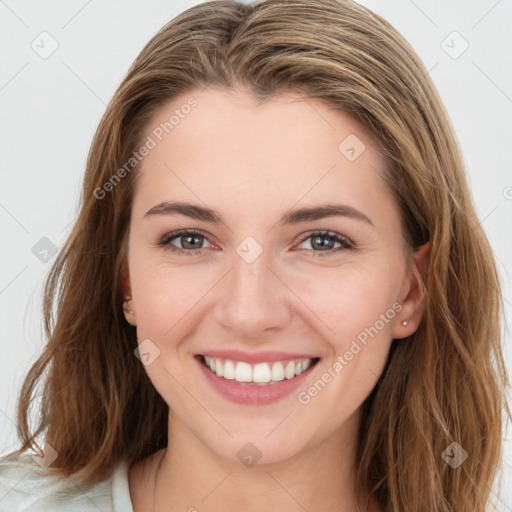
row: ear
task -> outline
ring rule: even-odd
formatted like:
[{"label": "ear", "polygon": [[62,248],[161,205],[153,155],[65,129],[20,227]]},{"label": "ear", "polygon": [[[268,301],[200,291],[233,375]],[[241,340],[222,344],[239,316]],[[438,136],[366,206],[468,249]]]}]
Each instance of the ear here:
[{"label": "ear", "polygon": [[126,320],[133,326],[136,326],[136,316],[133,303],[131,288],[129,272],[126,262],[122,267],[121,272],[121,291],[123,299],[123,309]]},{"label": "ear", "polygon": [[[416,250],[408,261],[409,272],[404,289],[402,292],[405,298],[399,303],[403,304],[393,329],[393,338],[398,339],[406,338],[416,331],[420,323],[424,313],[425,307],[425,293],[423,289],[423,283],[426,273],[430,251],[430,243],[426,243]],[[403,321],[407,321],[407,325],[403,325]]]}]

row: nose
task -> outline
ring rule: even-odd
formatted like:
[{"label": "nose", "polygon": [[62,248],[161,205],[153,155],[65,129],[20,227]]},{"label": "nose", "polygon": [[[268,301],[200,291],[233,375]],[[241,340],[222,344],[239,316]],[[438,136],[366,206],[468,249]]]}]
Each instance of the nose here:
[{"label": "nose", "polygon": [[250,263],[246,261],[235,252],[232,259],[233,263],[231,269],[219,284],[215,314],[216,320],[222,327],[230,331],[230,336],[240,339],[260,340],[264,341],[265,334],[270,334],[284,328],[289,323],[291,316],[291,303],[290,299],[293,294],[287,285],[278,274],[264,251],[256,260]]}]

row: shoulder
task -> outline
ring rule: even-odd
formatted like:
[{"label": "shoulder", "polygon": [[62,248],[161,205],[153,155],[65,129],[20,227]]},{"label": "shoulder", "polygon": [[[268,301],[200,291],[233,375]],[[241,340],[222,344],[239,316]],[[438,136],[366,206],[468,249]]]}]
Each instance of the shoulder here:
[{"label": "shoulder", "polygon": [[50,510],[54,512],[84,512],[88,511],[117,512],[121,510],[131,512],[127,476],[127,467],[124,463],[119,466],[112,477],[92,486],[85,486],[74,481],[72,477],[59,480],[47,472],[45,468],[40,466],[30,454],[12,455],[0,457],[0,512],[44,512]]}]

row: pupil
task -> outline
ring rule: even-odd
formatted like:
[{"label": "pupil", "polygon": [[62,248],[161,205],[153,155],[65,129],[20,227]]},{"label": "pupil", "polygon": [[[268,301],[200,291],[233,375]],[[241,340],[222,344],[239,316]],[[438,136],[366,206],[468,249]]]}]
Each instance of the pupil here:
[{"label": "pupil", "polygon": [[[313,239],[315,242],[319,240],[324,240],[328,239],[328,237],[322,236],[318,236]],[[329,243],[319,243],[320,247],[325,247],[331,243],[332,243],[332,241]]]},{"label": "pupil", "polygon": [[[188,243],[189,245],[189,239],[195,239],[196,241],[200,238],[198,236],[194,235],[186,235],[184,238],[186,241],[184,245],[187,246]],[[194,248],[196,247],[192,247],[190,248]]]}]

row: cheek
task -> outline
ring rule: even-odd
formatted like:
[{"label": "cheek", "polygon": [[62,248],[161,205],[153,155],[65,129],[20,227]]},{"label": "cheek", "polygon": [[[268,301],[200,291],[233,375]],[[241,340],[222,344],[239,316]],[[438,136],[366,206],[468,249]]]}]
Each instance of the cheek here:
[{"label": "cheek", "polygon": [[[380,338],[389,337],[392,327],[393,306],[398,296],[400,278],[398,264],[393,265],[397,255],[380,253],[358,256],[341,261],[338,267],[310,264],[277,268],[276,271],[290,289],[283,298],[302,320],[328,339],[337,353],[344,352],[353,339],[365,340],[365,336],[373,339],[375,325]],[[135,300],[138,329],[159,339],[168,338],[168,331],[188,315],[194,317],[198,309],[202,309],[208,301],[207,295],[212,292],[220,300],[224,292],[230,295],[230,291],[219,281],[228,267],[220,267],[204,261],[195,263],[191,261],[181,265],[172,264],[164,251],[157,254],[143,250],[138,247],[130,247],[130,272],[132,289]],[[384,324],[379,320],[385,315]],[[216,284],[221,286],[215,291]]]},{"label": "cheek", "polygon": [[198,266],[190,265],[181,267],[172,265],[163,257],[146,257],[141,252],[138,256],[135,252],[132,257],[131,282],[137,316],[138,327],[151,326],[151,331],[160,336],[166,332],[173,324],[186,315],[189,310],[205,295],[215,282],[215,276]]},{"label": "cheek", "polygon": [[294,289],[305,304],[318,318],[327,327],[321,331],[331,338],[336,348],[343,349],[347,342],[376,324],[378,331],[382,333],[384,337],[389,335],[392,329],[393,320],[400,308],[398,301],[400,277],[389,267],[384,271],[385,265],[380,266],[376,263],[365,267],[353,268],[324,269],[305,275],[297,275],[293,277]]},{"label": "cheek", "polygon": [[[327,357],[325,361],[322,375],[318,384],[312,383],[311,394],[308,389],[304,389],[303,403],[315,402],[319,408],[323,404],[333,411],[337,411],[336,418],[357,406],[368,396],[382,373],[391,347],[393,326],[401,307],[398,300],[400,278],[398,268],[393,268],[390,264],[375,261],[372,265],[340,269],[329,269],[329,276],[322,279],[319,273],[294,282],[302,288],[298,296],[306,298],[307,306],[315,313],[315,329],[323,334]],[[321,395],[317,399],[315,393]]]},{"label": "cheek", "polygon": [[378,280],[379,271],[368,271],[339,273],[339,279],[329,280],[329,287],[322,286],[321,281],[305,283],[304,295],[311,299],[310,306],[330,330],[323,329],[325,345],[329,348],[328,355],[323,362],[322,373],[300,390],[297,396],[298,401],[312,417],[324,415],[326,410],[330,411],[332,421],[325,425],[326,430],[345,420],[359,407],[372,391],[383,371],[392,342],[392,328],[401,307],[396,299],[398,278]]}]

